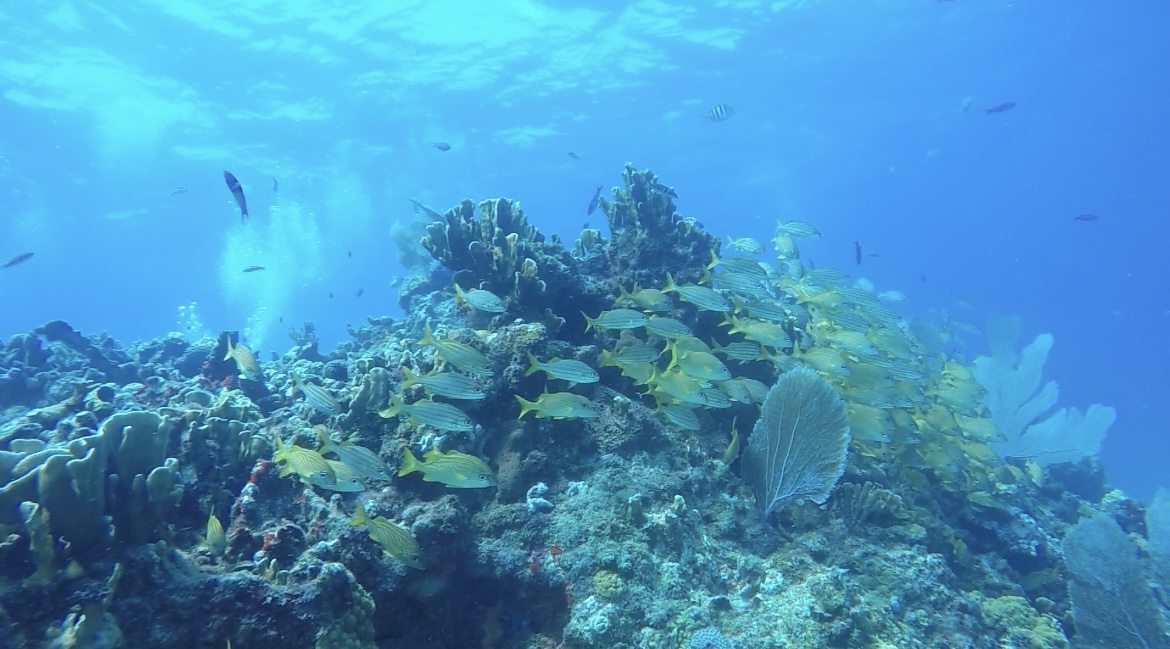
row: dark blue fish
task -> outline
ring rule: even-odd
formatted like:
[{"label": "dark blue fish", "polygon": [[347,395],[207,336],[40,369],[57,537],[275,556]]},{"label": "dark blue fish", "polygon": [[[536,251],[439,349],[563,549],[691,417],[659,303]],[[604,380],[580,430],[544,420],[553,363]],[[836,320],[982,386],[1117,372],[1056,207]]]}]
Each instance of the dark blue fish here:
[{"label": "dark blue fish", "polygon": [[29,260],[34,256],[34,252],[24,252],[13,257],[7,261],[0,265],[0,269],[7,269],[25,262]]},{"label": "dark blue fish", "polygon": [[860,265],[862,261],[862,247],[859,241],[855,240],[855,261],[856,265]]},{"label": "dark blue fish", "polygon": [[248,213],[246,203],[246,199],[242,187],[234,175],[225,170],[224,175],[225,181],[235,200],[241,211],[241,223],[246,222],[248,218]]},{"label": "dark blue fish", "polygon": [[573,152],[569,151],[571,152],[568,152],[568,156],[574,159],[579,159],[579,156]]},{"label": "dark blue fish", "polygon": [[242,273],[249,273],[266,270],[265,266],[253,265],[255,266],[250,266],[244,269]]},{"label": "dark blue fish", "polygon": [[993,113],[1001,113],[1009,111],[1013,109],[1018,104],[1011,102],[1007,102],[985,109],[985,114],[989,115]]},{"label": "dark blue fish", "polygon": [[1099,219],[1100,217],[1096,215],[1092,214],[1081,214],[1073,218],[1074,220],[1081,221],[1094,221]]},{"label": "dark blue fish", "polygon": [[724,104],[719,104],[709,111],[706,119],[710,122],[721,122],[731,118],[734,114],[734,110],[731,106]]},{"label": "dark blue fish", "polygon": [[433,147],[441,151],[447,151],[451,149],[451,147],[448,143],[442,142],[433,142]]},{"label": "dark blue fish", "polygon": [[587,215],[591,215],[597,208],[599,204],[600,197],[600,193],[602,189],[602,186],[598,186],[588,206]]},{"label": "dark blue fish", "polygon": [[276,177],[273,177],[272,180],[273,181],[272,188],[273,192],[277,192],[278,190],[278,182]]}]

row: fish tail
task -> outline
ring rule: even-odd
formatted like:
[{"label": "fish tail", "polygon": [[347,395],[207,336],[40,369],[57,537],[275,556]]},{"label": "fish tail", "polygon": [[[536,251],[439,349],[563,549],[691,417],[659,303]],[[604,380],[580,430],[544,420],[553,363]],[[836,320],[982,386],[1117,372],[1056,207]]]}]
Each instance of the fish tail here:
[{"label": "fish tail", "polygon": [[227,340],[227,352],[223,360],[226,361],[232,359],[235,349],[235,347],[229,333]]},{"label": "fish tail", "polygon": [[[619,303],[623,301],[632,299],[631,294],[626,291],[623,286],[619,285],[619,294],[617,298],[616,297],[616,302]],[[635,289],[636,291],[636,284]]]},{"label": "fish tail", "polygon": [[723,313],[723,319],[719,326],[729,326],[730,328],[728,333],[731,334],[743,332],[739,327],[740,320],[733,315],[727,312]]},{"label": "fish tail", "polygon": [[540,369],[540,363],[536,357],[530,352],[527,355],[530,363],[529,367],[525,373],[525,376],[530,376],[535,373]]},{"label": "fish tail", "polygon": [[674,344],[674,341],[669,341],[667,345],[669,347],[671,354],[671,359],[664,371],[664,373],[668,372],[677,365],[678,357],[678,352],[677,345]]},{"label": "fish tail", "polygon": [[600,365],[604,367],[613,366],[617,365],[613,358],[613,354],[608,350],[602,350],[600,356]]},{"label": "fish tail", "polygon": [[[717,266],[719,262],[719,257],[713,249],[709,251],[710,253],[711,260],[705,268],[709,271],[713,270]],[[731,239],[730,235],[728,238]]]},{"label": "fish tail", "polygon": [[408,368],[402,366],[401,370],[403,377],[401,388],[404,390],[417,384],[420,378],[412,371]]},{"label": "fish tail", "polygon": [[663,293],[672,292],[676,292],[677,290],[674,280],[669,270],[666,274],[666,283],[662,291]]},{"label": "fish tail", "polygon": [[433,337],[433,333],[428,322],[424,324],[424,332],[423,337],[419,340],[417,344],[422,345],[432,345],[435,341]]},{"label": "fish tail", "polygon": [[359,502],[356,506],[355,514],[350,523],[351,527],[356,527],[366,525],[369,521],[368,516],[362,504]]},{"label": "fish tail", "polygon": [[420,465],[417,459],[412,453],[408,447],[403,449],[403,463],[397,473],[397,477],[402,477],[416,471],[420,470]]},{"label": "fish tail", "polygon": [[520,406],[520,413],[516,419],[522,419],[525,414],[536,409],[538,404],[535,402],[529,401],[518,395],[514,395]]},{"label": "fish tail", "polygon": [[596,319],[590,318],[586,313],[582,311],[582,314],[586,321],[586,327],[585,331],[588,332],[594,325]]},{"label": "fish tail", "polygon": [[707,284],[711,283],[712,277],[711,270],[705,267],[697,283],[700,284]]},{"label": "fish tail", "polygon": [[319,440],[320,446],[319,454],[323,455],[331,451],[334,445],[332,440],[323,426],[317,429],[317,435]]},{"label": "fish tail", "polygon": [[460,286],[456,282],[454,285],[454,300],[457,305],[461,306],[466,303],[465,297],[463,292]]}]

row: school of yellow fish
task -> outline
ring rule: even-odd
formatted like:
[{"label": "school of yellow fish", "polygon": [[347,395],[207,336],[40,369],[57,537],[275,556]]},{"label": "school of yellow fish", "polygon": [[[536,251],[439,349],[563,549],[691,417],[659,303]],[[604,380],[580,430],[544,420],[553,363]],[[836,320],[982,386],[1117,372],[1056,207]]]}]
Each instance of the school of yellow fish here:
[{"label": "school of yellow fish", "polygon": [[[968,366],[944,353],[946,333],[917,322],[907,323],[869,290],[848,285],[848,275],[834,268],[806,269],[795,239],[820,237],[813,225],[794,221],[777,224],[773,245],[779,259],[773,265],[748,256],[764,253],[764,245],[751,238],[730,239],[731,255],[712,257],[697,284],[680,284],[667,272],[662,288],[619,287],[613,309],[585,318],[587,331],[596,330],[603,341],[600,366],[615,369],[656,402],[656,412],[671,425],[690,432],[703,429],[702,411],[763,402],[770,385],[740,373],[774,376],[797,366],[809,366],[832,383],[847,401],[854,451],[868,456],[901,460],[902,477],[913,486],[927,488],[930,480],[915,467],[929,469],[944,487],[967,492],[974,503],[991,502],[997,484],[1042,480],[1038,467],[1005,465],[987,443],[1001,438],[982,403],[983,391]],[[490,360],[471,345],[435,335],[428,323],[418,344],[433,349],[437,362],[433,371],[421,376],[404,367],[400,390],[379,414],[450,432],[473,431],[476,424],[461,409],[434,396],[455,400],[483,400],[487,395],[478,378],[492,376]],[[305,484],[336,491],[364,491],[366,481],[389,480],[391,471],[375,452],[354,444],[333,442],[326,428],[318,427],[319,449],[312,450],[277,440],[273,460],[281,466],[280,476],[296,475]],[[533,401],[515,394],[521,420],[527,415],[557,420],[598,417],[591,400],[571,391],[574,386],[599,382],[598,370],[577,359],[555,358],[542,361],[529,353],[527,375],[543,372],[547,385],[563,380],[565,390],[546,390]],[[406,447],[398,477],[418,472],[424,481],[440,482],[454,488],[494,487],[495,475],[481,458],[454,451],[427,450],[420,462]],[[365,526],[388,555],[416,569],[422,565],[418,547],[406,529],[380,516],[371,520],[359,506],[352,524]],[[455,287],[455,303],[492,314],[506,311],[506,301],[485,290]],[[294,378],[294,386],[312,407],[328,415],[340,414],[340,405],[328,390]],[[259,373],[249,351],[229,343],[228,357],[236,360],[245,376]],[[722,461],[731,465],[739,455],[740,438],[733,419]],[[692,332],[700,326],[706,331],[724,329],[704,342]],[[406,391],[419,387],[427,397],[408,402]]]}]

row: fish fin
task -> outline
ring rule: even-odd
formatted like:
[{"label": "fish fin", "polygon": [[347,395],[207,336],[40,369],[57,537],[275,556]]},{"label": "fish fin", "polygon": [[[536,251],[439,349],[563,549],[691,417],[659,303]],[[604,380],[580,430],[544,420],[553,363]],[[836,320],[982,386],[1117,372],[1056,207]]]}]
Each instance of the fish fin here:
[{"label": "fish fin", "polygon": [[525,371],[525,376],[530,376],[540,370],[538,359],[535,356],[535,355],[528,351],[527,355],[530,363],[529,368]]},{"label": "fish fin", "polygon": [[356,510],[353,518],[350,522],[350,526],[355,527],[366,525],[369,521],[368,516],[362,504],[359,501],[356,506]]},{"label": "fish fin", "polygon": [[424,332],[423,337],[416,344],[423,345],[431,345],[435,343],[435,339],[433,337],[433,333],[430,326],[429,322],[424,324]]},{"label": "fish fin", "polygon": [[457,306],[461,306],[466,303],[466,299],[462,290],[458,283],[454,283],[454,300]]},{"label": "fish fin", "polygon": [[[706,269],[708,271],[714,270],[714,269],[718,264],[720,260],[714,249],[709,250],[711,261],[707,264]],[[728,235],[729,240],[732,238]]]},{"label": "fish fin", "polygon": [[669,270],[666,274],[666,283],[662,291],[663,293],[672,292],[676,292],[677,290],[674,280]]},{"label": "fish fin", "polygon": [[418,383],[419,377],[412,371],[408,368],[402,366],[401,370],[403,378],[400,388],[404,390]]},{"label": "fish fin", "polygon": [[397,473],[397,477],[402,477],[420,469],[420,465],[417,460],[408,447],[404,447],[403,452],[403,463]]},{"label": "fish fin", "polygon": [[319,454],[323,455],[334,450],[335,444],[330,437],[323,425],[322,427],[317,429],[317,434],[320,444],[320,449]]},{"label": "fish fin", "polygon": [[232,359],[235,349],[235,347],[229,333],[227,340],[227,352],[223,360],[226,361]]},{"label": "fish fin", "polygon": [[596,320],[596,319],[591,318],[582,310],[582,315],[585,319],[587,324],[585,331],[588,332],[593,326]]},{"label": "fish fin", "polygon": [[[522,419],[525,414],[536,409],[537,407],[537,402],[528,401],[519,395],[515,395],[516,400],[520,403],[520,413],[516,419]],[[539,411],[535,411],[538,418],[540,415]]]}]

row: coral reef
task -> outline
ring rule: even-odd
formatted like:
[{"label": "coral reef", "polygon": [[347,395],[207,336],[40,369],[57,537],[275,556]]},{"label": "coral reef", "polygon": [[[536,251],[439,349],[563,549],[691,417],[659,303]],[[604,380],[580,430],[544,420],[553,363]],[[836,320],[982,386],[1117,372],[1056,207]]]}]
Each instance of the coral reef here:
[{"label": "coral reef", "polygon": [[[225,355],[240,344],[233,331],[193,342],[173,335],[124,347],[57,322],[12,338],[0,349],[0,625],[0,647],[338,647],[627,648],[866,647],[1060,647],[1098,634],[1112,612],[1085,608],[1100,571],[1084,562],[1085,549],[1104,544],[1124,556],[1112,572],[1154,612],[1130,538],[1149,550],[1148,574],[1166,580],[1168,500],[1149,512],[1110,487],[1088,452],[1042,462],[1007,451],[975,368],[947,350],[937,324],[904,319],[836,270],[803,268],[794,239],[817,234],[809,224],[783,223],[777,235],[778,265],[750,258],[764,246],[741,238],[721,257],[719,239],[676,211],[674,190],[629,165],[611,200],[601,200],[611,237],[586,227],[570,249],[536,231],[513,200],[465,201],[428,226],[421,245],[438,262],[402,286],[410,307],[404,319],[370,318],[333,351],[321,350],[311,324],[291,330],[292,347],[246,372]],[[501,297],[483,310],[454,301],[455,284]],[[826,419],[809,425],[804,410],[775,404],[782,395],[818,394],[807,410]],[[1108,531],[1106,543],[1087,538],[1080,518]],[[1038,382],[1011,400],[1017,413]],[[766,466],[781,456],[804,467]]]}]

